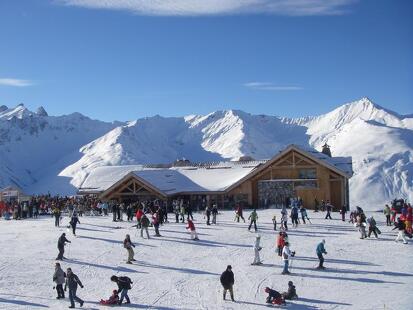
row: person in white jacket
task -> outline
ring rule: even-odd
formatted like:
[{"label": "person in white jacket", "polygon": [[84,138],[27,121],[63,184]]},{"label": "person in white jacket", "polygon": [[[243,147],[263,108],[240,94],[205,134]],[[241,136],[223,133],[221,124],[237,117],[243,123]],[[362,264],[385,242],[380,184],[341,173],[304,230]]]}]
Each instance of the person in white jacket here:
[{"label": "person in white jacket", "polygon": [[260,235],[257,235],[256,238],[255,243],[253,249],[254,247],[254,252],[255,256],[252,265],[257,265],[262,264],[261,259],[260,261],[260,256],[259,251],[263,248],[260,245],[260,239],[261,239]]},{"label": "person in white jacket", "polygon": [[293,257],[295,254],[295,252],[290,250],[289,246],[289,242],[285,242],[282,253],[282,258],[284,262],[284,268],[282,272],[282,274],[290,274],[289,269],[288,271],[290,257]]}]

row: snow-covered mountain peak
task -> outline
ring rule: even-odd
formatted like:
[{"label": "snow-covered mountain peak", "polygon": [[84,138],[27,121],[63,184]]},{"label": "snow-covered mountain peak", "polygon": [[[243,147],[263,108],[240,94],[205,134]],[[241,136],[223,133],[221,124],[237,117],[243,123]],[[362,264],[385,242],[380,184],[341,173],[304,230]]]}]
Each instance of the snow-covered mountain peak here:
[{"label": "snow-covered mountain peak", "polygon": [[0,108],[0,113],[5,112],[3,111],[8,110],[8,107],[5,105],[1,105]]},{"label": "snow-covered mountain peak", "polygon": [[19,103],[16,107],[12,108],[7,108],[7,106],[2,106],[0,110],[0,119],[10,120],[13,118],[23,119],[23,118],[34,115],[33,114],[33,112],[32,112],[25,107],[23,103]]}]

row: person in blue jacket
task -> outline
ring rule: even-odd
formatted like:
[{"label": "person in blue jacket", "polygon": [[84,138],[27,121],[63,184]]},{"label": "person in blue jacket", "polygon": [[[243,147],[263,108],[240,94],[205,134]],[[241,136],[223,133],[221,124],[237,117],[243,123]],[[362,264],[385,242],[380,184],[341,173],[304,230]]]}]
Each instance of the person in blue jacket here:
[{"label": "person in blue jacket", "polygon": [[327,254],[326,250],[325,249],[325,240],[323,239],[317,246],[316,251],[317,257],[318,255],[319,263],[319,267],[318,265],[317,269],[325,269],[324,265],[323,267],[324,259],[323,254]]}]

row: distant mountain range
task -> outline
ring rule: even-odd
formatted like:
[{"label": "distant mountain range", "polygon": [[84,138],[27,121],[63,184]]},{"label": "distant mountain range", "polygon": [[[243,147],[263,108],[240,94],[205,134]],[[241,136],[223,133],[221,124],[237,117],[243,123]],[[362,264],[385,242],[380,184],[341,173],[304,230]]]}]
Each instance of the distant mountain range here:
[{"label": "distant mountain range", "polygon": [[350,203],[363,206],[368,209],[376,209],[397,196],[413,201],[413,115],[404,116],[376,105],[367,98],[362,99],[346,104],[326,114],[313,117],[291,118],[263,115],[253,115],[237,110],[218,111],[205,115],[192,115],[184,117],[148,117],[124,123],[120,122],[109,123],[91,119],[78,113],[62,116],[49,116],[41,106],[36,112],[32,112],[22,105],[12,108],[0,105],[0,187],[15,184],[30,193],[74,194],[89,172],[96,167],[107,165],[144,164],[153,163],[169,163],[183,157],[195,162],[225,160],[236,160],[243,156],[250,156],[256,159],[269,159],[288,144],[309,145],[319,150],[324,143],[329,143],[334,156],[353,156],[354,175],[350,181]]}]

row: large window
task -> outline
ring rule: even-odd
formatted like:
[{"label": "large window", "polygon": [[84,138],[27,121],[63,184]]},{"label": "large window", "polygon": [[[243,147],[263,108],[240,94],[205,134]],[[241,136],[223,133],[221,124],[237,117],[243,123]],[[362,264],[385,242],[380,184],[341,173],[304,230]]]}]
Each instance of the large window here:
[{"label": "large window", "polygon": [[302,179],[316,179],[317,177],[316,169],[314,168],[310,168],[308,169],[300,169],[299,172],[299,178]]}]

